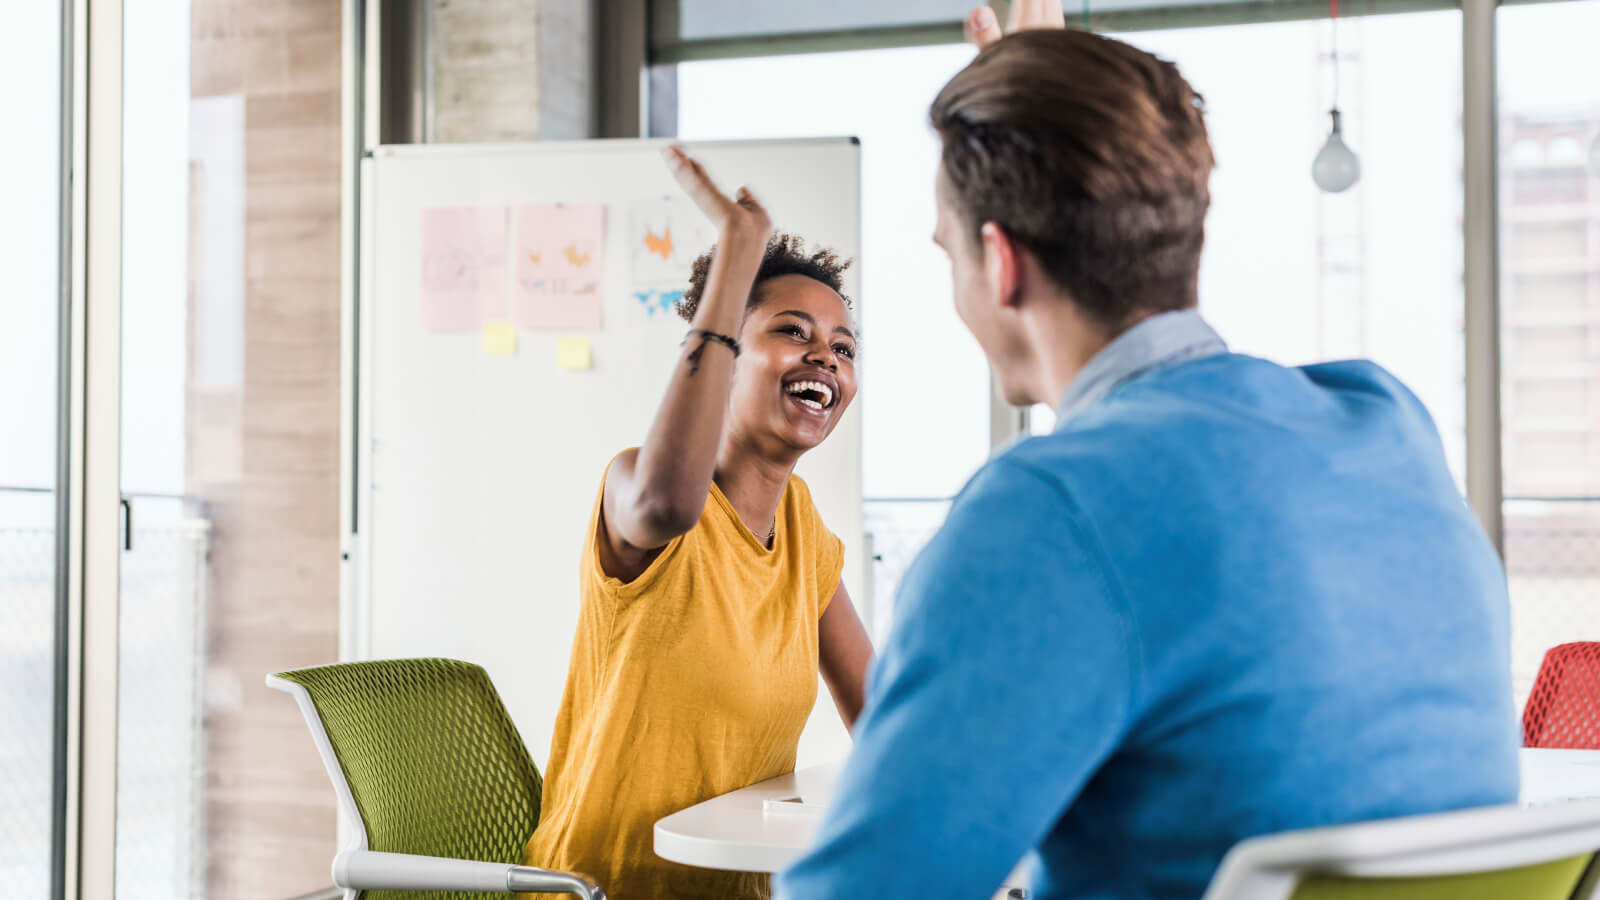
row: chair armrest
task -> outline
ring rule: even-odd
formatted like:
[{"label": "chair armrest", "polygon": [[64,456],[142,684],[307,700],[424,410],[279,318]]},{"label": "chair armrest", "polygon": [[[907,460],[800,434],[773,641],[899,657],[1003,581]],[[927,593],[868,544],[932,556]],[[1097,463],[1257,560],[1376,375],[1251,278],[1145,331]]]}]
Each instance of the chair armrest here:
[{"label": "chair armrest", "polygon": [[513,893],[572,893],[586,900],[606,900],[605,892],[597,882],[585,875],[578,873],[557,871],[527,866],[513,866],[507,882]]},{"label": "chair armrest", "polygon": [[338,854],[333,863],[333,877],[337,886],[359,890],[438,891],[571,893],[587,900],[605,900],[605,894],[598,884],[586,876],[516,865],[363,850],[351,850]]}]

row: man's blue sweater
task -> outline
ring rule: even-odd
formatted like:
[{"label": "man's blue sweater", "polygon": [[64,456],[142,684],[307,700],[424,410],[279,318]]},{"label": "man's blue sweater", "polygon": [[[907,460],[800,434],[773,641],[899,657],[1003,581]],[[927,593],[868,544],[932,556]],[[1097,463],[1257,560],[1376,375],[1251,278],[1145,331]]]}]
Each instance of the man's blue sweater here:
[{"label": "man's blue sweater", "polygon": [[813,850],[776,882],[783,900],[869,896],[983,898],[1032,850],[1034,889],[1040,899],[1197,898],[1226,851],[1240,839],[1276,831],[1515,801],[1518,736],[1509,683],[1507,601],[1504,571],[1449,474],[1432,421],[1416,398],[1384,370],[1366,361],[1287,368],[1258,359],[1218,352],[1137,368],[1047,435],[1022,441],[992,461],[968,485],[901,585],[894,630],[870,674],[867,707],[833,807]]}]

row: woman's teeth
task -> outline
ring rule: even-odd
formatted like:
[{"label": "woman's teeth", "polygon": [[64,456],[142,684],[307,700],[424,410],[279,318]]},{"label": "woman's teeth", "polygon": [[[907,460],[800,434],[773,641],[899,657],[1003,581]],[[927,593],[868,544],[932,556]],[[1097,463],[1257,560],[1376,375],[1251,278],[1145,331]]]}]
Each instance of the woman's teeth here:
[{"label": "woman's teeth", "polygon": [[[833,395],[832,389],[828,385],[813,381],[800,381],[788,385],[786,391],[800,402],[810,408],[820,411],[831,406]],[[820,400],[798,395],[810,393],[819,396]]]}]

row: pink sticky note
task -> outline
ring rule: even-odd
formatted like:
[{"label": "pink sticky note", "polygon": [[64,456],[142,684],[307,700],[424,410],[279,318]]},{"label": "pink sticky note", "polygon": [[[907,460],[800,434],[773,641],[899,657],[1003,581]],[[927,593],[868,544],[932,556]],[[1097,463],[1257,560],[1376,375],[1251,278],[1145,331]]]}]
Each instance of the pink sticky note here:
[{"label": "pink sticky note", "polygon": [[516,210],[515,271],[513,319],[520,328],[543,330],[597,330],[602,325],[605,205],[600,203],[522,205]]},{"label": "pink sticky note", "polygon": [[421,302],[424,328],[431,332],[477,331],[485,321],[505,319],[507,304],[507,206],[433,208],[422,210],[422,271]]}]

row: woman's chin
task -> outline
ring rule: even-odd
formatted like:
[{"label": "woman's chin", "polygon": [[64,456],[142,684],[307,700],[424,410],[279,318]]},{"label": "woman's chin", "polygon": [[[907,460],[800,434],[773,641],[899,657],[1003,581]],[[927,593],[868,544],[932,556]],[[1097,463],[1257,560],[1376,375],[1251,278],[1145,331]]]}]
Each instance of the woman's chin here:
[{"label": "woman's chin", "polygon": [[787,427],[779,430],[778,435],[785,444],[802,452],[808,451],[822,444],[832,431],[832,422],[820,423],[803,422],[805,423],[787,423]]}]

